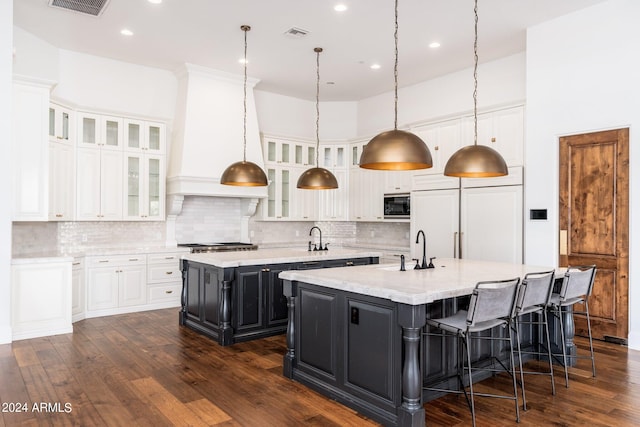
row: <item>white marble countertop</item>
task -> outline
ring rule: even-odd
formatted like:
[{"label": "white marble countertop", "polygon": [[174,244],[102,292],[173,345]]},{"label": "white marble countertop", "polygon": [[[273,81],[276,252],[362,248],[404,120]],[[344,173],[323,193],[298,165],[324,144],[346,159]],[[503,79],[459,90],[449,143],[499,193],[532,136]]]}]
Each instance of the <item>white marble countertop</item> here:
[{"label": "white marble countertop", "polygon": [[80,252],[72,253],[53,251],[37,252],[26,254],[17,255],[12,258],[12,264],[42,262],[52,262],[76,258],[95,256],[120,255],[131,254],[147,254],[175,252],[180,253],[189,253],[189,249],[182,247],[152,246],[147,247],[116,247],[94,248]]},{"label": "white marble countertop", "polygon": [[381,253],[377,251],[348,249],[337,249],[333,248],[326,251],[308,251],[305,249],[281,249],[262,249],[247,251],[239,251],[185,254],[182,259],[185,259],[224,268],[244,266],[274,264],[296,262],[304,262],[367,257],[382,257]]},{"label": "white marble countertop", "polygon": [[[491,280],[506,280],[518,277],[521,278],[530,272],[550,271],[553,267],[534,266],[463,259],[441,259],[434,260],[435,269],[413,270],[412,263],[407,263],[407,271],[399,271],[399,264],[383,264],[330,269],[302,270],[293,270],[280,273],[279,277],[286,280],[298,281],[386,299],[396,302],[412,305],[420,305],[438,300],[471,294],[477,282]],[[557,274],[561,273],[559,268]]]}]

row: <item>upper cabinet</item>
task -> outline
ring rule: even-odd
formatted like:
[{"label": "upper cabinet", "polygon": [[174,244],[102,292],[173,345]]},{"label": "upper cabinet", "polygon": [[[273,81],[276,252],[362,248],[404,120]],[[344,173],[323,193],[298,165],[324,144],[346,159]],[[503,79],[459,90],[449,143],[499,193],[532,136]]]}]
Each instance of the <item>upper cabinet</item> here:
[{"label": "upper cabinet", "polygon": [[83,112],[77,112],[77,119],[78,124],[77,143],[77,147],[98,147],[107,150],[122,151],[123,147],[123,118]]},{"label": "upper cabinet", "polygon": [[263,149],[265,162],[271,165],[300,166],[315,166],[316,162],[316,145],[309,142],[305,142],[267,136],[263,136]]},{"label": "upper cabinet", "polygon": [[77,179],[76,220],[163,220],[165,213],[165,174],[166,128],[164,123],[85,112],[78,112],[77,117]]},{"label": "upper cabinet", "polygon": [[455,119],[416,127],[410,130],[421,138],[429,148],[433,162],[433,167],[425,170],[416,171],[417,173],[436,174],[443,174],[447,160],[462,146],[462,119]]},{"label": "upper cabinet", "polygon": [[166,144],[166,138],[165,125],[161,123],[136,120],[128,119],[124,119],[123,127],[124,131],[125,150],[135,152],[143,152],[158,154],[165,154]]},{"label": "upper cabinet", "polygon": [[12,173],[12,221],[47,221],[49,217],[49,152],[48,147],[49,135],[49,97],[50,85],[38,82],[16,80],[13,84],[12,129],[12,157],[11,161]]},{"label": "upper cabinet", "polygon": [[73,109],[56,102],[52,102],[49,107],[49,221],[72,221],[75,217],[75,114]]},{"label": "upper cabinet", "polygon": [[[498,151],[503,157],[508,166],[523,166],[524,130],[524,106],[516,107],[478,114],[478,144],[489,146]],[[474,121],[473,117],[465,117],[463,120],[463,145],[469,145],[474,143]]]}]

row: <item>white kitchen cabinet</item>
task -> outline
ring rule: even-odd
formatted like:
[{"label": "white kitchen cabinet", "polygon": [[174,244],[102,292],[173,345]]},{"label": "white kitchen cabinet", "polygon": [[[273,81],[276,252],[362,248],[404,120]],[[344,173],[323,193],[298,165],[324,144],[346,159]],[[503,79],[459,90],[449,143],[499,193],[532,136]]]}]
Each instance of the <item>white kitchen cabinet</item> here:
[{"label": "white kitchen cabinet", "polygon": [[328,144],[320,146],[320,153],[319,166],[327,169],[333,173],[338,182],[338,188],[336,189],[318,191],[319,195],[319,220],[348,220],[349,198],[349,182],[348,178],[349,172],[349,146],[345,144]]},{"label": "white kitchen cabinet", "polygon": [[[503,157],[508,166],[523,166],[524,127],[524,106],[518,106],[510,108],[479,114],[478,115],[478,144],[489,146],[498,151]],[[463,145],[470,145],[474,143],[474,121],[472,116],[463,118]]]},{"label": "white kitchen cabinet", "polygon": [[147,271],[146,262],[146,255],[142,254],[122,255],[87,258],[87,317],[92,317],[117,313],[119,308],[146,305],[147,291],[146,275]]},{"label": "white kitchen cabinet", "polygon": [[416,171],[411,170],[407,171],[387,171],[383,172],[384,181],[383,182],[383,194],[394,194],[409,193],[412,188],[412,179]]},{"label": "white kitchen cabinet", "polygon": [[383,184],[385,177],[386,171],[382,171],[362,169],[356,167],[349,170],[349,190],[348,194],[349,202],[349,219],[353,221],[374,222],[383,220]]},{"label": "white kitchen cabinet", "polygon": [[49,221],[72,221],[75,216],[75,210],[74,206],[75,198],[75,148],[73,142],[64,139],[56,140],[50,139],[48,144],[49,150]]},{"label": "white kitchen cabinet", "polygon": [[76,219],[96,221],[107,220],[123,220],[123,159],[122,152],[110,150],[103,150],[102,147],[90,148],[81,147],[77,148],[76,179],[77,196],[76,203]]},{"label": "white kitchen cabinet", "polygon": [[86,303],[85,282],[85,266],[84,257],[79,257],[73,259],[72,266],[72,299],[71,301],[72,323],[85,318]]},{"label": "white kitchen cabinet", "polygon": [[332,191],[330,190],[317,190],[301,189],[297,188],[297,181],[302,174],[312,166],[297,168],[291,168],[292,197],[291,200],[291,219],[302,221],[315,221],[318,217],[318,191]]},{"label": "white kitchen cabinet", "polygon": [[12,339],[16,340],[68,333],[73,332],[71,307],[72,287],[71,259],[40,259],[21,259],[12,261],[11,272],[11,319]]},{"label": "white kitchen cabinet", "polygon": [[72,109],[61,104],[60,103],[52,102],[49,107],[49,119],[48,123],[49,125],[48,129],[49,139],[53,140],[70,142],[74,142],[74,113]]},{"label": "white kitchen cabinet", "polygon": [[12,202],[12,221],[47,221],[49,217],[49,163],[48,140],[49,118],[49,96],[50,84],[33,81],[21,81],[15,80],[13,84],[12,104],[12,143],[11,150]]},{"label": "white kitchen cabinet", "polygon": [[453,258],[458,258],[459,224],[459,215],[460,197],[458,188],[423,191],[415,191],[411,193],[411,218],[410,231],[411,257],[420,259],[422,255],[422,238],[419,244],[415,244],[416,237],[419,230],[423,230],[426,238],[426,257]]},{"label": "white kitchen cabinet", "polygon": [[263,136],[263,149],[265,162],[272,165],[297,166],[315,166],[316,150],[316,146],[314,143],[269,136]]},{"label": "white kitchen cabinet", "polygon": [[303,172],[316,165],[316,144],[309,142],[263,135],[262,141],[265,161],[265,167],[268,180],[268,197],[260,201],[260,208],[263,220],[279,220],[312,221],[318,219],[318,191],[304,190],[296,188],[298,179]]},{"label": "white kitchen cabinet", "polygon": [[458,149],[462,147],[462,121],[460,118],[415,127],[410,130],[421,138],[429,148],[433,162],[433,167],[428,169],[417,171],[417,173],[438,174],[442,174],[448,160]]},{"label": "white kitchen cabinet", "polygon": [[422,239],[418,245],[414,244],[418,230],[422,229],[426,236],[426,249],[427,257],[457,257],[490,261],[521,263],[523,258],[523,223],[522,168],[514,167],[509,170],[509,176],[496,178],[454,179],[432,175],[423,175],[414,180],[422,190],[411,192],[411,226],[412,258],[422,257]]},{"label": "white kitchen cabinet", "polygon": [[162,123],[124,118],[123,122],[124,140],[124,149],[130,152],[149,153],[160,155],[166,154],[166,131],[165,124]]},{"label": "white kitchen cabinet", "polygon": [[160,254],[150,254],[147,258],[147,302],[156,306],[159,305],[163,308],[174,307],[180,306],[181,302],[182,278],[180,267],[180,259],[181,253],[164,253]]},{"label": "white kitchen cabinet", "polygon": [[106,150],[122,151],[123,147],[123,118],[119,117],[103,115],[85,112],[77,112],[77,124],[78,128],[77,135],[77,141],[78,147],[100,147]]},{"label": "white kitchen cabinet", "polygon": [[164,220],[165,192],[165,157],[161,155],[143,154],[126,151],[124,155],[124,170],[126,174],[124,181],[124,210],[123,215],[125,220]]},{"label": "white kitchen cabinet", "polygon": [[291,203],[292,185],[296,186],[292,181],[291,169],[278,166],[267,166],[266,171],[268,182],[267,198],[263,200],[263,219],[274,219],[283,220],[290,219],[291,215]]}]

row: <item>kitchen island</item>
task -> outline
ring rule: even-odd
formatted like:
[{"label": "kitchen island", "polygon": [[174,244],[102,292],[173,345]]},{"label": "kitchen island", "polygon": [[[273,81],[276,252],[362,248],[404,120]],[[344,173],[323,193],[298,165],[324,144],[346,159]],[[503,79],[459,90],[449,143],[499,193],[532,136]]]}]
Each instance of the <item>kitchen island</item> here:
[{"label": "kitchen island", "polygon": [[181,265],[183,283],[179,323],[216,340],[222,346],[286,332],[288,309],[282,281],[278,276],[282,271],[295,270],[324,269],[338,267],[349,267],[378,263],[381,254],[377,251],[333,249],[322,251],[308,251],[304,249],[262,249],[247,251],[184,254]]},{"label": "kitchen island", "polygon": [[[370,265],[341,270],[290,271],[279,274],[284,281],[284,293],[288,299],[287,353],[284,357],[284,375],[344,404],[385,425],[410,426],[425,426],[423,384],[443,384],[454,370],[456,343],[442,343],[440,337],[423,337],[426,319],[450,315],[467,304],[469,297],[478,281],[523,278],[528,272],[547,271],[550,267],[532,266],[460,259],[437,259],[433,269],[399,271],[399,265]],[[492,356],[501,357],[505,349],[496,348],[477,346],[474,350],[475,360],[481,361]],[[520,339],[526,341],[537,340],[537,333],[533,331]]]}]

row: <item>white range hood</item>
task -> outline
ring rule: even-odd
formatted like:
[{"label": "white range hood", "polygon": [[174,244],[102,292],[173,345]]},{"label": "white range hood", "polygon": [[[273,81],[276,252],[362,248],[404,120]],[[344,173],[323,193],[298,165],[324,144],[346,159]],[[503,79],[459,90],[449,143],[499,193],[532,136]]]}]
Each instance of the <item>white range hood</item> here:
[{"label": "white range hood", "polygon": [[[176,74],[178,82],[177,104],[167,172],[167,244],[175,243],[175,219],[181,213],[185,196],[240,198],[241,206],[239,217],[241,224],[240,242],[248,242],[248,220],[255,212],[259,199],[267,197],[267,187],[247,187],[220,185],[220,176],[229,165],[243,159],[244,76],[226,73],[186,63]],[[246,159],[264,168],[263,158],[253,89],[258,80],[247,78],[247,136]]]},{"label": "white range hood", "polygon": [[[243,76],[226,73],[190,64],[186,64],[177,74],[178,82],[178,90],[176,114],[167,175],[167,195],[190,195],[228,197],[258,198],[267,197],[267,187],[244,187],[220,185],[220,178],[223,172],[230,164],[243,159]],[[253,89],[258,80],[254,79],[247,79],[247,160],[264,167]]]}]

